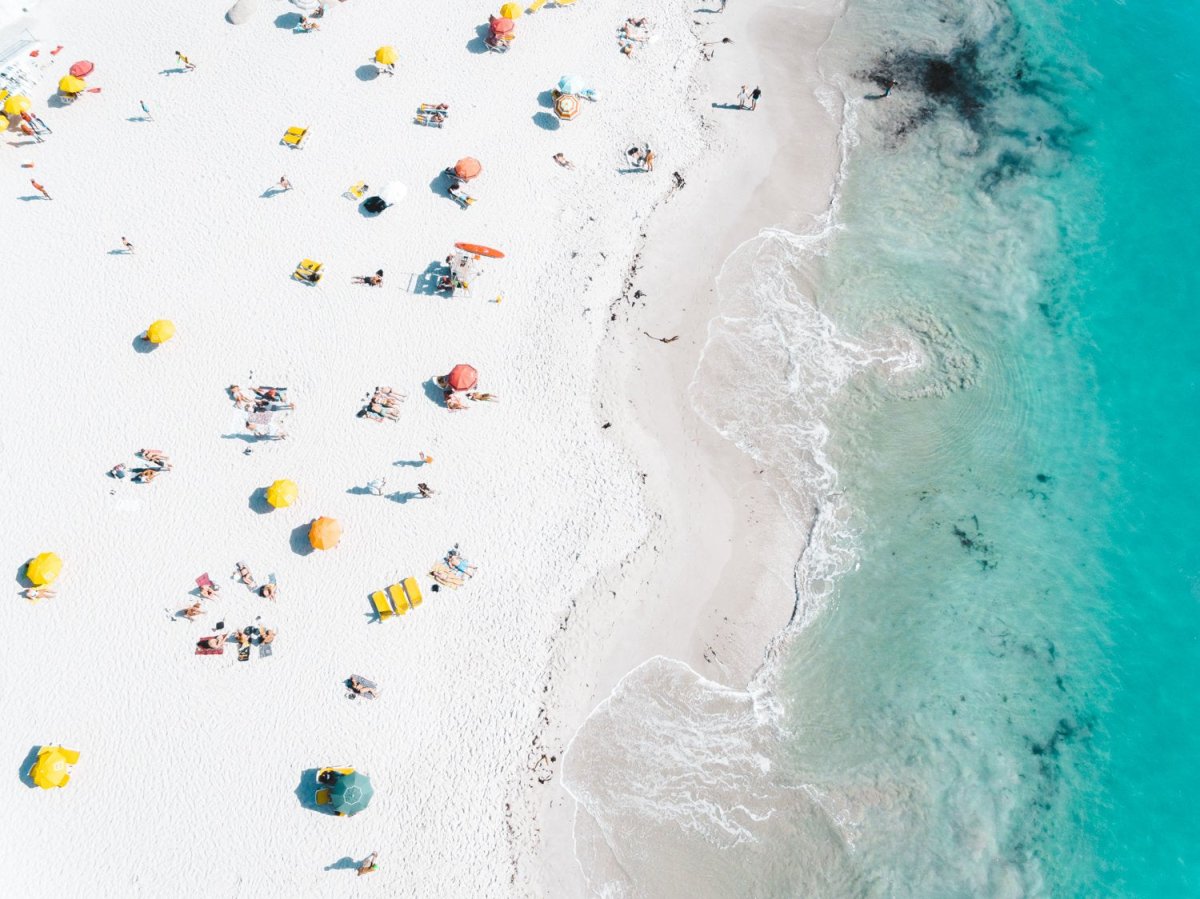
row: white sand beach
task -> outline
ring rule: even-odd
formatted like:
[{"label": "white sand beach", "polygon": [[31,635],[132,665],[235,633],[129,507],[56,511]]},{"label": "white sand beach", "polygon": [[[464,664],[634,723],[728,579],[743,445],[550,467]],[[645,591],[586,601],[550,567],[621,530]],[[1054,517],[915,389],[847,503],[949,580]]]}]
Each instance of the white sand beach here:
[{"label": "white sand beach", "polygon": [[[514,47],[502,55],[484,47],[489,6],[441,4],[396,8],[379,0],[332,2],[315,33],[295,32],[296,6],[265,0],[245,25],[226,22],[224,0],[171,8],[45,0],[6,31],[0,50],[27,32],[56,54],[29,98],[51,132],[42,144],[8,131],[0,180],[9,266],[0,500],[9,513],[0,541],[15,577],[0,619],[8,640],[0,665],[0,744],[10,763],[2,883],[10,895],[584,895],[573,853],[572,799],[560,789],[556,768],[573,731],[623,674],[649,657],[666,653],[731,686],[744,686],[790,611],[788,554],[775,554],[779,507],[751,463],[695,416],[686,396],[714,309],[710,285],[723,258],[765,224],[822,211],[837,163],[836,126],[815,98],[816,70],[773,84],[814,51],[837,5],[823,2],[790,37],[746,5],[716,17],[674,0],[548,6],[517,21]],[[286,386],[291,403],[284,440],[255,440],[225,390],[230,384]],[[376,795],[361,814],[338,818],[313,805],[313,771],[347,765],[370,775]],[[467,298],[431,294],[424,278],[460,241],[500,248]],[[193,654],[218,623],[276,630],[270,657]],[[451,413],[430,378],[470,363],[498,401]],[[36,746],[61,745],[81,752],[67,787],[46,791],[24,782]],[[26,561],[49,550],[64,560],[56,596],[33,603],[19,596]],[[570,123],[555,120],[548,91],[566,73],[579,73],[599,94]],[[412,575],[425,601],[402,618],[377,621],[369,594]],[[146,485],[104,474],[145,446],[167,452],[174,466]],[[355,182],[405,184],[407,197],[373,218],[342,193]],[[440,172],[464,155],[483,162],[466,210],[444,194]],[[434,590],[429,571],[455,544],[478,569],[462,588]],[[100,91],[64,106],[52,98],[70,63],[88,59]],[[355,417],[379,384],[407,395],[397,423]],[[751,77],[763,80],[766,100],[756,114],[714,109]],[[338,518],[345,532],[335,549],[311,551],[307,526],[318,516]],[[651,41],[622,56],[615,34],[627,16],[647,16]],[[231,577],[237,562],[279,582],[276,601],[260,598]],[[222,588],[195,621],[179,617],[203,572]],[[280,477],[299,484],[296,504],[271,511],[260,493]],[[173,320],[177,336],[149,352],[140,336],[155,319]],[[353,673],[380,684],[380,698],[349,700],[344,682]],[[444,128],[413,123],[421,102],[450,104]],[[626,147],[651,144],[655,171],[627,171]],[[394,76],[375,75],[374,49],[390,43],[400,52]],[[324,279],[310,287],[289,278],[304,258],[324,263]],[[310,129],[301,150],[279,144],[291,125]],[[356,878],[355,862],[378,849],[379,871]],[[703,64],[701,41],[735,38]],[[383,268],[381,289],[350,283]],[[383,497],[364,488],[386,477]],[[197,66],[180,72],[176,50]]]}]

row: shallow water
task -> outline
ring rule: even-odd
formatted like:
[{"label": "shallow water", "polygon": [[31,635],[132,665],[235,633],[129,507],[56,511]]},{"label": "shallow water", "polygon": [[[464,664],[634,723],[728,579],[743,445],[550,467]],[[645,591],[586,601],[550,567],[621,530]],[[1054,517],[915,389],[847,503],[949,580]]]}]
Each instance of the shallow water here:
[{"label": "shallow water", "polygon": [[[567,755],[563,777],[580,802],[581,857],[594,887],[609,895],[1188,895],[1198,893],[1194,713],[1200,698],[1196,645],[1200,592],[1189,512],[1200,492],[1188,452],[1196,438],[1196,275],[1186,248],[1200,203],[1181,163],[1195,155],[1198,13],[1164,3],[935,2],[900,10],[876,0],[853,0],[822,55],[823,72],[845,94],[848,158],[835,215],[803,236],[771,231],[737,250],[719,280],[722,307],[692,391],[704,418],[769,467],[786,509],[818,525],[798,564],[797,616],[749,693],[727,692],[668,659],[635,670],[583,727]],[[747,404],[737,395],[764,364],[787,374],[771,404]],[[894,76],[901,85],[887,100],[865,99],[872,75]]]}]

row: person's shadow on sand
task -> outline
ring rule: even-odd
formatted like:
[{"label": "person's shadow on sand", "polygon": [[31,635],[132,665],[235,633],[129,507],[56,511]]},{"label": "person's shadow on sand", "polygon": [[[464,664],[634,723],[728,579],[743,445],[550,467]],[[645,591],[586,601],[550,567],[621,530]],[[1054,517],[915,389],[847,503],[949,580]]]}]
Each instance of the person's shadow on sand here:
[{"label": "person's shadow on sand", "polygon": [[741,106],[735,103],[717,103],[715,102],[711,104],[713,109],[736,109],[745,110],[749,107]]},{"label": "person's shadow on sand", "polygon": [[315,551],[312,546],[309,537],[309,532],[311,525],[311,521],[297,527],[291,532],[290,539],[290,545],[293,552],[298,555],[303,556],[311,555]]},{"label": "person's shadow on sand", "polygon": [[176,67],[162,70],[158,73],[161,75],[168,76],[175,74],[186,74],[189,70],[184,67]]},{"label": "person's shadow on sand", "polygon": [[324,868],[325,871],[338,870],[357,870],[360,863],[348,856],[346,856],[331,864]]}]

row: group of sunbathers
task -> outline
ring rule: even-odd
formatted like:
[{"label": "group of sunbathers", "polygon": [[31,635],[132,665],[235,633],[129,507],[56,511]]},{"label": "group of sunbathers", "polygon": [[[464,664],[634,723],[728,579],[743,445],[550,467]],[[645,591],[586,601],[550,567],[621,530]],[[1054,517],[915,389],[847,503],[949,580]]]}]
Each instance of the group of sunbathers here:
[{"label": "group of sunbathers", "polygon": [[371,397],[358,413],[358,417],[366,418],[378,422],[386,420],[398,421],[400,415],[400,404],[406,399],[405,395],[397,393],[390,387],[376,387]]},{"label": "group of sunbathers", "polygon": [[[162,472],[170,471],[172,467],[169,457],[159,450],[143,448],[135,454],[141,457],[149,465],[132,469],[133,476],[132,480],[137,483],[148,483],[155,479]],[[124,479],[129,470],[123,463],[119,463],[109,470],[109,476],[118,479]]]},{"label": "group of sunbathers", "polygon": [[250,388],[251,394],[247,394],[239,385],[231,385],[227,390],[239,409],[250,412],[278,411],[293,410],[296,406],[287,400],[287,388],[266,387],[262,386]]},{"label": "group of sunbathers", "polygon": [[466,579],[474,576],[478,568],[462,556],[457,545],[449,551],[443,560],[435,564],[429,573],[439,584],[456,589],[464,584]]},{"label": "group of sunbathers", "polygon": [[453,169],[447,169],[447,173],[451,175],[449,184],[447,190],[448,195],[457,202],[464,208],[469,206],[476,202],[476,199],[465,192],[465,182],[461,179],[453,175]]},{"label": "group of sunbathers", "polygon": [[449,107],[447,103],[430,104],[422,103],[418,108],[415,118],[416,123],[440,128],[445,122],[449,113]]},{"label": "group of sunbathers", "polygon": [[645,17],[635,18],[626,18],[624,23],[618,28],[617,39],[620,51],[630,57],[638,44],[646,44],[650,38],[648,31],[648,21]]},{"label": "group of sunbathers", "polygon": [[249,626],[229,634],[224,634],[205,637],[197,641],[197,649],[212,650],[220,649],[224,643],[236,641],[240,649],[247,649],[252,645],[271,644],[276,636],[276,632],[268,628],[259,629],[255,626]]}]

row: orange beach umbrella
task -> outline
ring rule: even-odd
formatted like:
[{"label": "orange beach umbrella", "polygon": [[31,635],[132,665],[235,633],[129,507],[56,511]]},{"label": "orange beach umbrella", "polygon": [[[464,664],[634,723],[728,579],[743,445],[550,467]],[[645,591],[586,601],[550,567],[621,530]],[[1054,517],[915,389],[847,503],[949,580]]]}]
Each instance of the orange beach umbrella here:
[{"label": "orange beach umbrella", "polygon": [[452,369],[447,377],[447,382],[454,391],[467,391],[477,386],[478,378],[477,372],[471,365],[459,364]]},{"label": "orange beach umbrella", "polygon": [[455,176],[465,181],[470,181],[479,175],[482,171],[482,165],[478,160],[472,157],[465,157],[457,161],[454,167]]},{"label": "orange beach umbrella", "polygon": [[579,98],[572,94],[562,94],[555,100],[554,107],[556,115],[563,120],[571,120],[577,116],[580,110],[581,106]]},{"label": "orange beach umbrella", "polygon": [[335,519],[322,516],[313,521],[310,527],[309,536],[310,544],[314,549],[327,550],[336,546],[340,540],[342,529],[340,523]]}]

